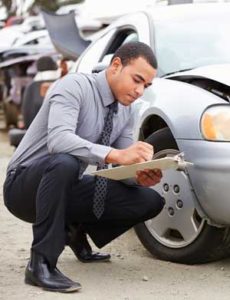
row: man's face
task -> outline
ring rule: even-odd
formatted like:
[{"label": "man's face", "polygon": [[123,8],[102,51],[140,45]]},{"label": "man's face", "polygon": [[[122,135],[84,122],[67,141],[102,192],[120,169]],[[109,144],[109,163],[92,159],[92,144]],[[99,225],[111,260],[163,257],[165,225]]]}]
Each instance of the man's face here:
[{"label": "man's face", "polygon": [[115,58],[110,66],[111,68],[112,77],[110,83],[111,88],[115,98],[119,101],[122,105],[127,106],[134,102],[138,98],[142,96],[145,89],[152,84],[152,80],[156,75],[156,71],[144,58],[140,57],[139,58],[131,60],[129,64],[125,66],[122,65],[120,58]]}]

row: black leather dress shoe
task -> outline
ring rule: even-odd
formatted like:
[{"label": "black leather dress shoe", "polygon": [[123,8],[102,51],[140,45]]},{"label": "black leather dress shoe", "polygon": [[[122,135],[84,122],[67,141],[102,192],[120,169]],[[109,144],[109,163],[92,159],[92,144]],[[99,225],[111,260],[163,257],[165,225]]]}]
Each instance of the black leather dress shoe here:
[{"label": "black leather dress shoe", "polygon": [[75,249],[70,246],[74,253],[78,259],[79,260],[84,263],[97,262],[106,262],[110,261],[111,256],[109,255],[111,254],[96,252],[91,251],[93,250],[89,250],[85,248],[83,248],[80,250]]},{"label": "black leather dress shoe", "polygon": [[69,240],[68,244],[78,259],[79,260],[84,263],[101,262],[109,262],[111,257],[110,254],[97,252],[93,252],[91,247],[87,239],[86,233],[84,231],[81,226],[80,224],[78,227],[73,230],[73,227],[71,230],[69,236]]},{"label": "black leather dress shoe", "polygon": [[81,285],[78,283],[73,281],[67,277],[63,274],[56,268],[51,269],[46,261],[43,256],[39,255],[34,252],[31,253],[31,258],[27,266],[25,273],[25,283],[36,286],[38,286],[46,290],[65,293],[77,291],[81,289]]}]

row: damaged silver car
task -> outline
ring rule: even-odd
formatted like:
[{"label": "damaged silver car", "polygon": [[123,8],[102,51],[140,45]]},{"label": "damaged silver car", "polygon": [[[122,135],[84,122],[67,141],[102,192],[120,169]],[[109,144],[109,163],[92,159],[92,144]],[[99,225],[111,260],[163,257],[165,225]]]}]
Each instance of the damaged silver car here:
[{"label": "damaged silver car", "polygon": [[168,170],[163,172],[163,178],[160,184],[153,187],[165,198],[166,204],[159,216],[136,227],[136,232],[143,245],[155,256],[161,259],[175,262],[192,264],[206,262],[230,256],[230,104],[230,41],[229,37],[230,27],[230,3],[202,4],[186,4],[161,7],[155,6],[147,11],[126,15],[113,22],[83,53],[78,60],[76,67],[77,72],[99,72],[108,64],[113,54],[119,46],[129,41],[141,41],[150,45],[156,54],[159,66],[158,75],[153,84],[135,104],[136,108],[136,119],[135,136],[136,140],[146,140],[154,146],[155,152],[155,158],[170,156],[183,152],[186,160],[194,164],[183,171]]}]

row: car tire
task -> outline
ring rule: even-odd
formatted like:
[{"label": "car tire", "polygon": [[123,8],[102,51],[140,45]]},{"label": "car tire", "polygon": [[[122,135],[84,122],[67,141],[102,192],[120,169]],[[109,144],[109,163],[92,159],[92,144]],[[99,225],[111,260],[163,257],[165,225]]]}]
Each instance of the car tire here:
[{"label": "car tire", "polygon": [[[204,263],[217,260],[229,256],[230,252],[230,232],[229,228],[218,228],[210,225],[205,221],[200,218],[201,225],[197,234],[191,242],[175,244],[175,241],[169,239],[161,238],[157,235],[158,225],[152,228],[147,225],[152,220],[138,224],[135,228],[136,233],[141,242],[150,253],[159,259],[174,262],[188,264],[193,264]],[[154,146],[154,152],[155,154],[159,153],[168,149],[178,150],[178,147],[172,134],[168,128],[164,128],[155,132],[145,140]],[[165,206],[167,205],[167,200]]]}]

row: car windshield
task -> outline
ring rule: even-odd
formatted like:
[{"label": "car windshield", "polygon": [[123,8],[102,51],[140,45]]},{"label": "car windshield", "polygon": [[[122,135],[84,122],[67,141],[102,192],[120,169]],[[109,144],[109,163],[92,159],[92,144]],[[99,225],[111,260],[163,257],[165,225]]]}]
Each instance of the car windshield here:
[{"label": "car windshield", "polygon": [[230,63],[230,41],[229,37],[230,27],[230,22],[229,13],[227,12],[218,16],[214,15],[200,17],[194,16],[195,18],[181,19],[177,21],[173,20],[167,21],[155,22],[155,49],[159,66],[158,76],[163,76],[167,74],[174,73],[181,70],[185,70],[212,64]]}]

